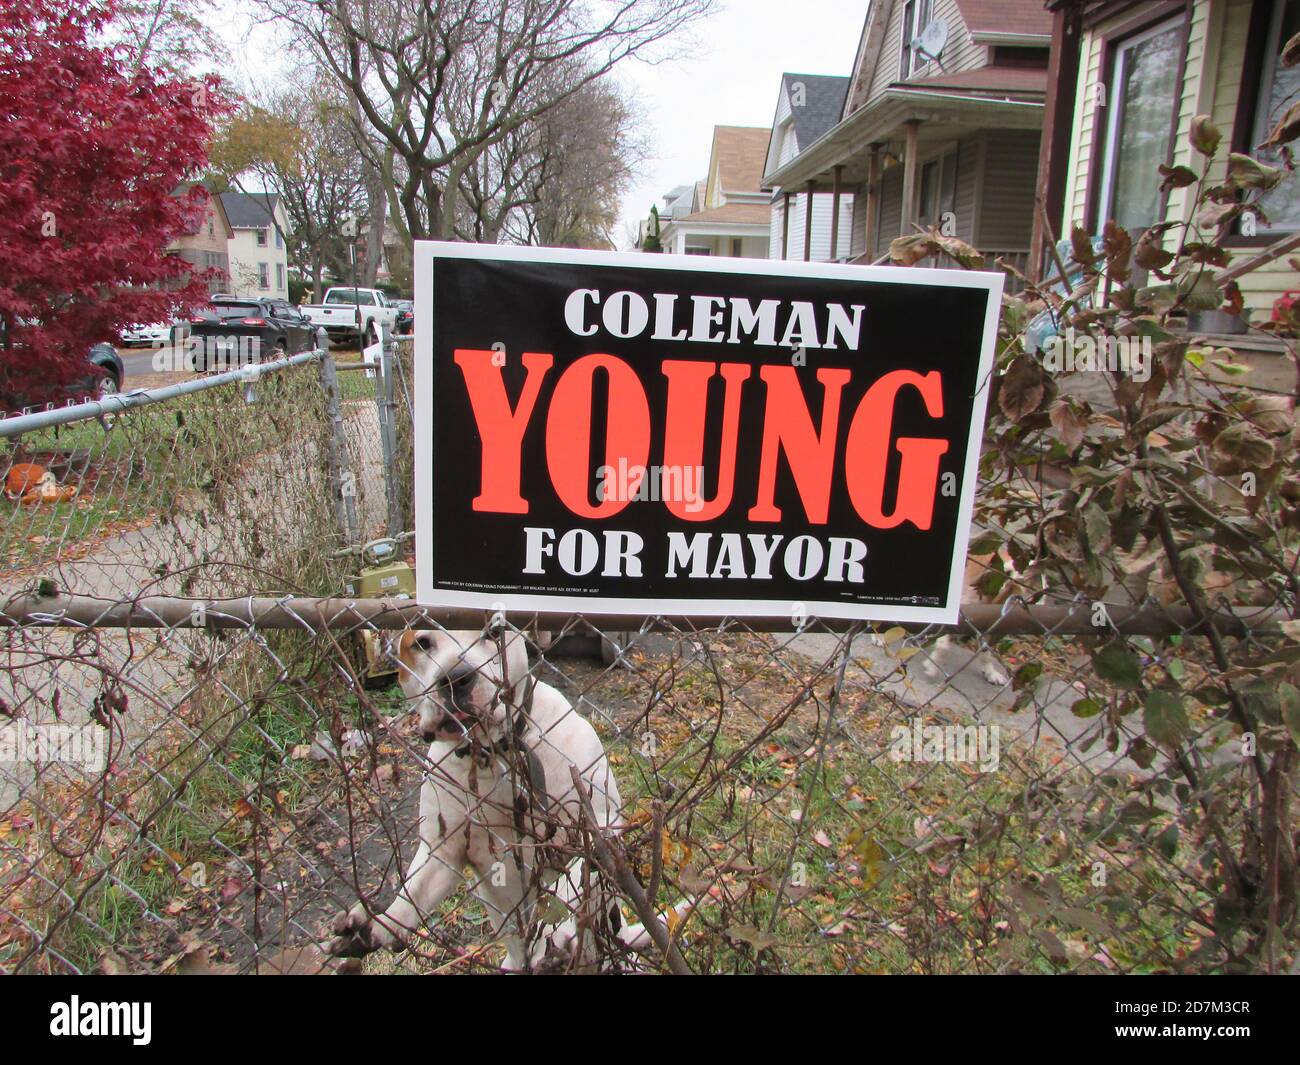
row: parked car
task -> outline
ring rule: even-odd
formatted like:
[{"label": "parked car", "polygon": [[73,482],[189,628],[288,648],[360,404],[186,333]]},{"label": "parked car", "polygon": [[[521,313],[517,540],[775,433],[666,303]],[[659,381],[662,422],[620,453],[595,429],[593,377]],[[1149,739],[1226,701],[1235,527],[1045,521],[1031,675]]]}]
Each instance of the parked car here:
[{"label": "parked car", "polygon": [[125,374],[123,363],[111,343],[101,342],[93,345],[87,351],[85,372],[71,381],[59,385],[51,384],[38,373],[16,372],[0,359],[0,411],[10,414],[57,405],[95,400],[121,391]]},{"label": "parked car", "polygon": [[392,302],[397,314],[394,330],[397,335],[409,335],[413,333],[414,327],[414,305],[412,300],[397,300]]},{"label": "parked car", "polygon": [[333,287],[327,290],[323,303],[303,305],[299,308],[315,326],[324,327],[332,341],[345,342],[360,342],[363,348],[378,340],[380,327],[395,328],[398,313],[381,290],[369,288]]},{"label": "parked car", "polygon": [[315,344],[315,328],[308,319],[286,301],[255,297],[213,296],[207,306],[176,327],[175,343],[195,346],[195,369],[225,369],[281,354],[295,354],[312,349]]},{"label": "parked car", "polygon": [[122,330],[121,337],[121,343],[123,347],[145,346],[162,347],[170,343],[173,327],[173,323],[155,323],[143,325],[135,325]]}]

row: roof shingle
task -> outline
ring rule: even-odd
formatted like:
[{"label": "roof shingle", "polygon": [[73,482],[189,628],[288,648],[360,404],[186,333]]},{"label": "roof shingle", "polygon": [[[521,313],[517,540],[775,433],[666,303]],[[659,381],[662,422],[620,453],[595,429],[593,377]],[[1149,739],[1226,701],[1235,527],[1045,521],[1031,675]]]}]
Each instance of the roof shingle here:
[{"label": "roof shingle", "polygon": [[767,203],[759,204],[735,203],[699,211],[673,220],[675,222],[698,222],[767,225],[770,219],[770,207]]},{"label": "roof shingle", "polygon": [[803,88],[803,105],[790,108],[799,150],[805,150],[839,121],[850,80],[848,77],[784,73],[783,82],[787,93],[793,94],[794,86],[802,84]]},{"label": "roof shingle", "polygon": [[239,229],[250,229],[271,227],[273,223],[271,212],[278,203],[278,194],[226,192],[221,194],[221,200],[232,228]]},{"label": "roof shingle", "polygon": [[718,167],[722,192],[756,192],[760,191],[771,129],[763,127],[715,126],[713,150],[718,159]]}]

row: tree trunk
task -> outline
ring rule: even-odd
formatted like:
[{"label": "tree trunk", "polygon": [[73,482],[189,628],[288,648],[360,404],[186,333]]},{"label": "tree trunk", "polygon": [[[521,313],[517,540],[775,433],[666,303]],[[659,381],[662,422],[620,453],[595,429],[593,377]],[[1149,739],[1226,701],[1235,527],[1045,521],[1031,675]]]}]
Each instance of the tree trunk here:
[{"label": "tree trunk", "polygon": [[443,188],[440,217],[436,228],[432,229],[441,240],[455,240],[455,218],[458,205],[459,189],[459,182],[463,167],[459,164],[454,164],[449,170]]},{"label": "tree trunk", "polygon": [[381,262],[386,213],[386,200],[383,182],[383,175],[378,167],[367,165],[367,194],[369,214],[365,248],[365,266],[363,283],[364,287],[374,287]]}]

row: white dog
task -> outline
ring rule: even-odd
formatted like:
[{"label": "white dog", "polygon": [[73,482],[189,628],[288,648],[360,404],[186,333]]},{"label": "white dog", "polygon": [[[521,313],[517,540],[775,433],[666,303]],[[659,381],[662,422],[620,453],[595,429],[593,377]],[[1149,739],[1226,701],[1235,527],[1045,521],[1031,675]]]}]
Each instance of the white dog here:
[{"label": "white dog", "polygon": [[590,968],[600,962],[597,940],[620,942],[628,951],[645,950],[653,940],[642,925],[624,925],[617,899],[598,870],[579,855],[582,807],[569,767],[579,771],[600,831],[614,835],[622,828],[620,795],[597,733],[560,692],[530,675],[524,638],[517,632],[495,636],[473,631],[407,631],[396,646],[401,686],[430,745],[420,804],[420,844],[397,897],[384,913],[371,917],[362,902],[337,917],[327,951],[344,957],[398,946],[426,922],[453,891],[467,883],[488,909],[496,935],[505,937],[507,969]]}]

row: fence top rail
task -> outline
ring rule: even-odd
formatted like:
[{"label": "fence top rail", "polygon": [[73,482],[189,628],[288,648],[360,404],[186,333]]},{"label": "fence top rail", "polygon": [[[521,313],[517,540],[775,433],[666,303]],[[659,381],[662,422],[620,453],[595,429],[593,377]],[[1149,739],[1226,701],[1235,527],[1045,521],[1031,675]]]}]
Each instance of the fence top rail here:
[{"label": "fence top rail", "polygon": [[[138,628],[249,628],[310,630],[371,628],[394,629],[433,626],[455,629],[480,629],[502,619],[488,611],[422,605],[409,600],[282,596],[248,596],[208,600],[146,595],[127,602],[79,595],[18,593],[0,601],[0,628],[19,626]],[[1082,602],[1062,606],[965,603],[957,630],[992,635],[1190,636],[1207,634],[1193,609],[1107,604],[1105,625],[1096,626],[1093,604]],[[511,612],[503,617],[509,625],[561,631],[580,618],[605,631],[702,631],[733,628],[772,632],[794,632],[815,629],[841,631],[863,627],[860,621],[810,618],[800,627],[789,616],[728,618],[668,615],[585,615],[570,613]],[[1207,619],[1222,637],[1277,636],[1288,615],[1272,607],[1209,610]],[[944,626],[905,622],[897,627],[910,631],[938,630]]]},{"label": "fence top rail", "polygon": [[248,384],[263,376],[306,363],[317,361],[322,357],[321,349],[301,353],[175,384],[106,396],[98,400],[0,419],[0,438],[9,438],[25,433],[117,413],[237,382]]}]

